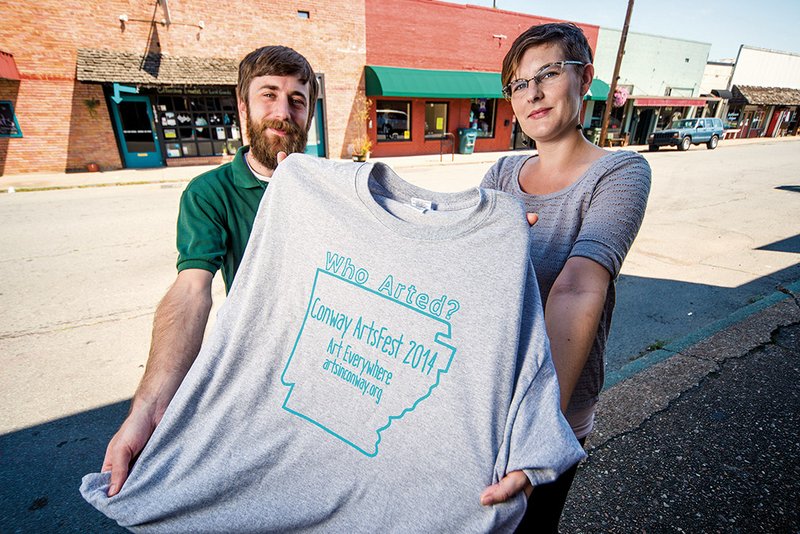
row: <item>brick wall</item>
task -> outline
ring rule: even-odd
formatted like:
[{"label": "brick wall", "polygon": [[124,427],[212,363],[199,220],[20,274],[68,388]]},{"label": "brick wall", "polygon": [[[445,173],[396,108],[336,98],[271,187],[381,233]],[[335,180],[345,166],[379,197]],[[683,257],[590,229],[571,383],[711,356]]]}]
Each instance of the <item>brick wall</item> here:
[{"label": "brick wall", "polygon": [[[357,129],[350,116],[359,87],[363,93],[363,67],[366,61],[364,1],[336,0],[295,2],[244,0],[231,5],[209,0],[169,0],[171,26],[155,25],[156,33],[152,36],[150,21],[157,6],[154,0],[38,0],[34,2],[0,2],[0,20],[15,22],[0,25],[0,47],[14,56],[22,78],[16,85],[15,108],[25,138],[0,140],[0,173],[9,174],[34,171],[59,171],[83,167],[91,160],[106,168],[119,168],[121,164],[108,109],[100,85],[75,82],[77,49],[84,47],[143,53],[157,44],[162,53],[175,56],[228,57],[238,60],[254,48],[270,44],[281,44],[292,47],[307,57],[315,70],[326,75],[326,114],[329,154],[334,157],[346,154],[346,144]],[[101,99],[97,117],[90,117],[83,101],[92,98]],[[11,82],[0,80],[0,99],[14,92]],[[310,11],[310,20],[297,18],[297,9]],[[125,13],[130,20],[123,26],[117,17]],[[163,9],[157,7],[156,20],[163,19]],[[197,25],[202,19],[205,27],[201,30]]]},{"label": "brick wall", "polygon": [[[366,0],[366,20],[367,64],[372,65],[427,69],[468,70],[499,72],[505,55],[514,39],[530,26],[559,20],[473,5],[454,4],[433,0]],[[593,51],[596,47],[599,26],[575,22],[582,28]],[[494,35],[506,35],[505,39],[495,38]]]}]

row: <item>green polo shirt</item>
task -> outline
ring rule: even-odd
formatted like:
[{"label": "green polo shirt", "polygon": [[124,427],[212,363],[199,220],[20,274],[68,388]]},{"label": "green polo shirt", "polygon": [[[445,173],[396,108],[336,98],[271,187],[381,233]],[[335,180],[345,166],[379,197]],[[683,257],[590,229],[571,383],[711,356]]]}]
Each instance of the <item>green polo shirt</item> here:
[{"label": "green polo shirt", "polygon": [[257,211],[267,185],[252,174],[244,157],[249,147],[245,146],[238,150],[232,162],[224,164],[193,179],[182,194],[177,224],[178,272],[188,269],[202,269],[214,273],[221,267],[227,293],[230,289],[242,259]]}]

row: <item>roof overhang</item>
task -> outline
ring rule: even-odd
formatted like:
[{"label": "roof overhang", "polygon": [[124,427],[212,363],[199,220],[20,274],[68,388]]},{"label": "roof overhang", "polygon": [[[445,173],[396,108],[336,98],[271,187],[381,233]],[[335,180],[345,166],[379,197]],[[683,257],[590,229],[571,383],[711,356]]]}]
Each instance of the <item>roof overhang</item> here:
[{"label": "roof overhang", "polygon": [[732,101],[733,104],[768,105],[778,105],[791,106],[800,105],[800,89],[773,87],[741,86],[734,85]]},{"label": "roof overhang", "polygon": [[77,57],[77,80],[84,82],[119,83],[138,85],[236,85],[238,78],[238,63],[234,60],[225,58],[203,57],[171,56],[151,53],[146,55],[108,50],[90,49],[79,49]]},{"label": "roof overhang", "polygon": [[378,66],[365,66],[366,96],[408,97],[449,98],[502,98],[500,73],[471,71],[428,70]]},{"label": "roof overhang", "polygon": [[19,81],[21,79],[20,74],[12,54],[0,51],[0,79],[3,79]]}]

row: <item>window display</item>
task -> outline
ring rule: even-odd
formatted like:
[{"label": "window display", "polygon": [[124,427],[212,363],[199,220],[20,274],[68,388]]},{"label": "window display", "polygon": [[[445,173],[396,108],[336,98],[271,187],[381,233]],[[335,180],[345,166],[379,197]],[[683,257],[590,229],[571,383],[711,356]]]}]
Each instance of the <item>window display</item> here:
[{"label": "window display", "polygon": [[469,119],[470,127],[477,130],[477,136],[490,138],[494,136],[494,131],[497,99],[471,99],[470,115]]},{"label": "window display", "polygon": [[242,145],[236,101],[233,95],[165,95],[157,95],[156,101],[157,119],[165,141],[166,157],[171,158],[233,154]]}]

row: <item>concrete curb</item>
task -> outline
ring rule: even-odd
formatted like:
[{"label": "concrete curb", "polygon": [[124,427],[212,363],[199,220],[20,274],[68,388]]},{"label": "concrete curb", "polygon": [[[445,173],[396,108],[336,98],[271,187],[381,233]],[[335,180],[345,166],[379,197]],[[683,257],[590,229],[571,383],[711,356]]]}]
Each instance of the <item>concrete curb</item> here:
[{"label": "concrete curb", "polygon": [[586,447],[588,451],[601,447],[617,437],[633,431],[653,416],[668,409],[671,403],[689,390],[699,386],[706,378],[719,371],[728,360],[747,356],[751,351],[772,342],[772,334],[779,327],[800,323],[800,280],[782,287],[772,294],[733,313],[729,316],[689,335],[624,367],[617,372],[609,374],[598,404],[595,431],[590,435]]},{"label": "concrete curb", "polygon": [[800,280],[783,287],[784,291],[779,290],[774,293],[738,310],[727,317],[711,324],[642,357],[624,366],[619,370],[606,375],[604,390],[608,390],[623,381],[650,367],[682,352],[686,349],[710,337],[720,331],[742,321],[755,314],[777,303],[800,293]]}]

